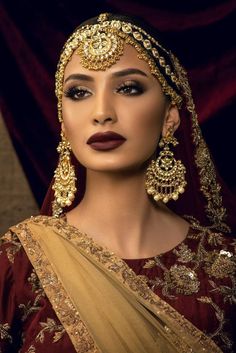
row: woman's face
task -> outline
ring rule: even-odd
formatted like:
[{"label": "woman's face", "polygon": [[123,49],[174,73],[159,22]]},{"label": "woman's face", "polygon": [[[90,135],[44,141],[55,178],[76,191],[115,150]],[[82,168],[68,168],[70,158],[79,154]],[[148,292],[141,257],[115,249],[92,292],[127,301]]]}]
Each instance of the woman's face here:
[{"label": "woman's face", "polygon": [[[169,104],[162,91],[160,84],[151,73],[148,64],[137,57],[137,51],[130,45],[125,45],[124,54],[118,62],[105,71],[94,71],[86,69],[81,65],[79,56],[74,53],[65,70],[62,105],[63,119],[62,127],[76,157],[83,166],[94,171],[121,171],[138,169],[142,168],[154,153],[162,130],[164,120],[168,112]],[[122,135],[120,137],[111,133]]]}]

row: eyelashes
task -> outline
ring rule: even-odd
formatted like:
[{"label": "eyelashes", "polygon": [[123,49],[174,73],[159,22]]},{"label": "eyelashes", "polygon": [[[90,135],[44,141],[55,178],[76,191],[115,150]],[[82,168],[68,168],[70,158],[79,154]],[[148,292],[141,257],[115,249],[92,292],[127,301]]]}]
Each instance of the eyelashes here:
[{"label": "eyelashes", "polygon": [[[143,87],[140,83],[132,81],[128,81],[124,83],[123,83],[115,89],[115,93],[127,96],[136,96],[141,94],[145,91]],[[73,86],[71,87],[70,87],[64,91],[64,96],[71,99],[76,101],[88,98],[89,96],[93,94],[89,89],[81,86]]]},{"label": "eyelashes", "polygon": [[85,98],[89,96],[91,93],[88,89],[81,87],[77,86],[73,86],[64,91],[64,96],[69,98],[73,100],[80,100]]},{"label": "eyelashes", "polygon": [[144,90],[141,84],[137,82],[132,81],[128,81],[119,86],[116,90],[117,93],[120,93],[126,95],[130,95],[135,96],[133,95],[138,95],[144,92]]}]

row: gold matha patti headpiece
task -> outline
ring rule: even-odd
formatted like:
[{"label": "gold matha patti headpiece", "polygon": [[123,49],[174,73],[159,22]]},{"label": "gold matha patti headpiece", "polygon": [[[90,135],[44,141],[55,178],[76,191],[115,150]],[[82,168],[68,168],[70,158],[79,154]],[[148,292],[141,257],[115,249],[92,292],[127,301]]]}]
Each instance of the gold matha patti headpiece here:
[{"label": "gold matha patti headpiece", "polygon": [[[82,26],[76,30],[66,42],[61,55],[56,74],[56,94],[58,98],[58,106],[59,120],[62,121],[61,106],[61,101],[63,90],[64,71],[66,66],[74,52],[79,55],[82,66],[90,70],[105,70],[115,64],[120,58],[124,50],[124,44],[130,44],[137,50],[139,58],[145,60],[149,66],[152,74],[157,77],[162,87],[164,93],[170,97],[172,102],[179,106],[181,106],[182,98],[178,91],[180,84],[178,77],[166,60],[159,51],[170,54],[162,45],[141,28],[133,24],[124,22],[119,20],[115,20],[107,21],[108,14],[101,14],[98,18],[96,24]],[[165,74],[176,88],[176,90],[166,81]],[[156,61],[160,63],[156,66]]]},{"label": "gold matha patti headpiece", "polygon": [[104,26],[98,25],[99,26],[94,25],[91,29],[88,29],[82,32],[79,37],[80,43],[77,52],[81,58],[81,62],[82,66],[91,70],[105,70],[117,62],[123,53],[124,44],[122,39],[117,33],[116,28],[102,27]]}]

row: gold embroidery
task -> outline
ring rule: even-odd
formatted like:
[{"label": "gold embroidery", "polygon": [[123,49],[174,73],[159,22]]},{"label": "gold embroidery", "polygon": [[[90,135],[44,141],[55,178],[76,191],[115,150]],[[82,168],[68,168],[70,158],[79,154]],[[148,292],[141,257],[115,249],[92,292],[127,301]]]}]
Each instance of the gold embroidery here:
[{"label": "gold embroidery", "polygon": [[[188,332],[200,345],[203,351],[206,349],[215,353],[222,351],[200,331],[184,318],[179,313],[153,293],[148,287],[144,278],[137,276],[128,266],[124,261],[118,258],[107,250],[96,244],[87,236],[81,233],[74,227],[67,225],[63,220],[40,216],[18,225],[16,231],[22,243],[35,267],[37,273],[47,294],[51,301],[55,311],[63,325],[66,329],[74,345],[77,352],[98,352],[90,335],[84,324],[81,320],[73,305],[46,258],[38,244],[32,237],[26,223],[34,222],[52,228],[63,237],[70,241],[77,247],[104,265],[107,270],[115,273],[122,283],[142,300],[147,301],[150,305],[154,307],[157,314],[164,313],[176,323],[179,323],[179,331],[180,335]],[[180,348],[182,353],[188,353],[191,349],[167,326],[166,331],[171,341]],[[79,343],[77,337],[80,338]]]},{"label": "gold embroidery", "polygon": [[222,233],[218,233],[212,232],[208,235],[208,240],[207,238],[208,243],[212,246],[222,245],[223,238],[222,237]]},{"label": "gold embroidery", "polygon": [[143,267],[144,268],[148,268],[146,269],[150,268],[148,269],[155,267],[156,265],[155,257],[154,259],[150,259],[146,261]]},{"label": "gold embroidery", "polygon": [[36,349],[35,346],[31,345],[26,352],[27,353],[36,353]]},{"label": "gold embroidery", "polygon": [[45,295],[45,294],[38,278],[35,272],[35,270],[33,270],[29,278],[28,277],[28,282],[31,284],[33,293],[34,292],[37,293],[37,294],[32,304],[32,301],[28,301],[27,304],[19,304],[19,308],[22,309],[23,313],[23,315],[20,319],[24,322],[30,314],[31,314],[40,310],[41,309],[40,302],[41,298],[46,296]]},{"label": "gold embroidery", "polygon": [[[195,232],[190,232],[186,238],[196,241],[196,251],[192,251],[185,243],[182,243],[172,251],[176,256],[176,261],[179,262],[186,263],[190,262],[195,272],[199,269],[203,270],[209,275],[219,280],[226,278],[230,280],[232,284],[222,285],[220,281],[217,285],[212,279],[208,280],[213,289],[209,292],[221,294],[223,303],[236,304],[236,288],[235,267],[236,262],[235,257],[232,252],[224,249],[224,241],[222,233],[217,233],[210,227],[204,227],[200,226],[199,222],[193,219],[188,218],[191,222],[191,227],[197,231]],[[173,265],[170,269],[166,268],[162,262],[162,254],[152,259],[148,260],[143,267],[148,268],[159,267],[163,272],[163,278],[159,276],[153,280],[148,279],[148,283],[154,291],[154,289],[160,287],[162,288],[162,294],[172,300],[177,299],[172,293],[175,289],[175,285],[178,286],[178,281],[174,278],[173,280],[169,273]],[[223,329],[223,324],[218,327],[218,329],[214,336],[220,338],[220,343],[227,347],[227,351],[231,348],[232,342]],[[213,301],[210,297],[204,297],[204,299],[199,300],[213,307],[216,312],[216,316],[222,323],[222,314],[224,314],[216,304],[212,305]],[[208,251],[208,243],[211,247],[221,247],[221,250]],[[235,242],[233,239],[231,243],[233,249]],[[183,281],[184,289],[185,290],[185,281]],[[184,291],[180,294],[186,294]]]},{"label": "gold embroidery", "polygon": [[6,249],[6,253],[9,261],[13,264],[16,253],[20,250],[22,246],[17,237],[14,233],[13,235],[10,231],[3,236],[1,240],[1,244],[6,243],[10,243],[11,246],[7,247]]},{"label": "gold embroidery", "polygon": [[196,255],[196,254],[191,251],[188,247],[188,246],[182,243],[182,244],[179,245],[178,248],[173,250],[173,253],[178,257],[178,261],[184,263],[190,262],[193,261]]},{"label": "gold embroidery", "polygon": [[36,341],[43,343],[44,341],[45,336],[45,332],[54,333],[53,338],[53,343],[54,343],[61,339],[61,338],[65,331],[64,327],[61,325],[56,324],[56,323],[53,319],[47,318],[47,321],[45,322],[40,322],[40,325],[42,328],[36,337]]},{"label": "gold embroidery", "polygon": [[9,242],[13,239],[15,235],[10,231],[8,231],[3,235],[1,236],[0,241],[0,245],[5,244],[3,243]]},{"label": "gold embroidery", "polygon": [[[174,291],[178,294],[190,295],[198,292],[200,287],[200,283],[197,277],[195,270],[191,268],[183,265],[179,265],[175,264],[168,269],[161,261],[162,255],[157,256],[153,258],[155,259],[150,259],[144,264],[143,268],[152,268],[156,266],[160,267],[163,271],[163,275],[164,279],[159,278],[155,278],[155,280],[148,280],[149,285],[151,285],[153,291],[157,287],[162,287],[162,294],[172,299],[176,298],[172,292]],[[190,250],[186,244],[182,243],[172,252],[176,255],[178,261],[183,263],[192,262],[197,262],[197,255]]]},{"label": "gold embroidery", "polygon": [[30,301],[28,301],[27,304],[19,304],[19,309],[22,309],[23,313],[21,320],[24,322],[30,314],[31,314],[40,310],[40,306],[36,304],[38,304],[38,299],[37,297],[32,305],[32,302]]},{"label": "gold embroidery", "polygon": [[[72,341],[75,349],[79,353],[99,353],[97,347],[95,347],[94,342],[82,320],[80,319],[79,314],[74,307],[68,296],[47,260],[38,244],[32,237],[27,226],[27,221],[17,225],[16,228],[17,233],[29,257],[34,264],[34,267],[43,287],[45,292],[50,300],[55,312]],[[28,222],[42,223],[46,226],[52,226],[57,219],[39,216],[30,218]]]},{"label": "gold embroidery", "polygon": [[230,276],[230,278],[232,282],[232,287],[231,287],[224,285],[217,285],[214,281],[210,280],[209,281],[209,282],[213,288],[211,291],[213,292],[220,293],[223,297],[224,298],[223,300],[225,304],[228,301],[232,306],[232,304],[236,304],[236,280],[235,276]]},{"label": "gold embroidery", "polygon": [[43,297],[44,295],[44,294],[42,286],[36,273],[34,269],[33,269],[30,275],[30,277],[28,277],[28,281],[31,285],[32,289],[32,291],[36,293],[41,293]]},{"label": "gold embroidery", "polygon": [[216,229],[226,232],[230,232],[230,228],[225,224],[226,212],[226,208],[223,208],[221,192],[220,194],[221,186],[217,181],[215,168],[208,148],[203,138],[201,130],[198,121],[198,117],[195,109],[195,105],[193,101],[191,89],[188,81],[187,74],[183,67],[180,64],[178,59],[171,53],[170,55],[176,72],[183,89],[186,101],[187,110],[191,113],[192,127],[192,135],[193,143],[195,146],[195,161],[198,171],[200,184],[200,188],[206,200],[206,214],[208,218],[212,223]]},{"label": "gold embroidery", "polygon": [[232,253],[226,252],[223,250],[219,251],[221,252],[214,251],[207,254],[205,269],[206,271],[209,275],[221,279],[219,278],[229,277],[230,275],[234,275],[234,274],[236,270],[236,265],[235,258]]},{"label": "gold embroidery", "polygon": [[8,331],[10,330],[10,327],[8,323],[4,323],[6,324],[0,324],[0,339],[4,340],[8,340],[11,344],[12,342],[12,338]]},{"label": "gold embroidery", "polygon": [[181,294],[190,295],[199,291],[200,283],[197,278],[197,277],[196,273],[190,268],[185,267],[187,266],[181,266],[175,265],[170,268],[170,270],[165,272],[164,275],[164,279],[167,287],[171,289],[175,289],[175,290],[177,294]]},{"label": "gold embroidery", "polygon": [[[199,291],[200,283],[195,272],[190,268],[185,267],[187,266],[183,266],[173,265],[170,269],[164,268],[164,279],[157,277],[153,280],[147,278],[147,282],[151,287],[154,292],[155,287],[162,287],[162,294],[167,297],[171,299],[176,299],[176,296],[171,292],[175,291],[177,295],[178,294],[190,295]],[[156,259],[155,265],[157,266],[162,263]],[[153,266],[149,261],[148,266]],[[150,267],[145,266],[146,269]],[[163,268],[163,263],[162,266]]]},{"label": "gold embroidery", "polygon": [[199,298],[196,299],[199,301],[203,303],[209,304],[214,309],[215,313],[215,315],[219,323],[218,327],[216,329],[213,333],[209,334],[209,337],[213,338],[218,336],[226,347],[223,348],[232,349],[233,343],[232,341],[223,330],[223,328],[226,322],[224,314],[224,311],[220,309],[218,305],[216,305],[210,297],[203,296]]}]

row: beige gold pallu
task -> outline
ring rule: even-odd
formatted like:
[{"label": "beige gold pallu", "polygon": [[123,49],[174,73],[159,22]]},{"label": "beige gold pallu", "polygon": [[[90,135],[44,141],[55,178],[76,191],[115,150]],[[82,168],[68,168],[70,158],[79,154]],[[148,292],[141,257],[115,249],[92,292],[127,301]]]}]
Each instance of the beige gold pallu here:
[{"label": "beige gold pallu", "polygon": [[30,219],[11,229],[19,238],[31,262],[58,317],[68,334],[77,352],[102,353],[213,353],[223,352],[212,341],[169,305],[151,291],[141,276],[137,276],[127,265],[124,261],[92,241],[87,235],[81,233],[74,227],[67,224],[64,220],[43,216],[39,216]]}]

